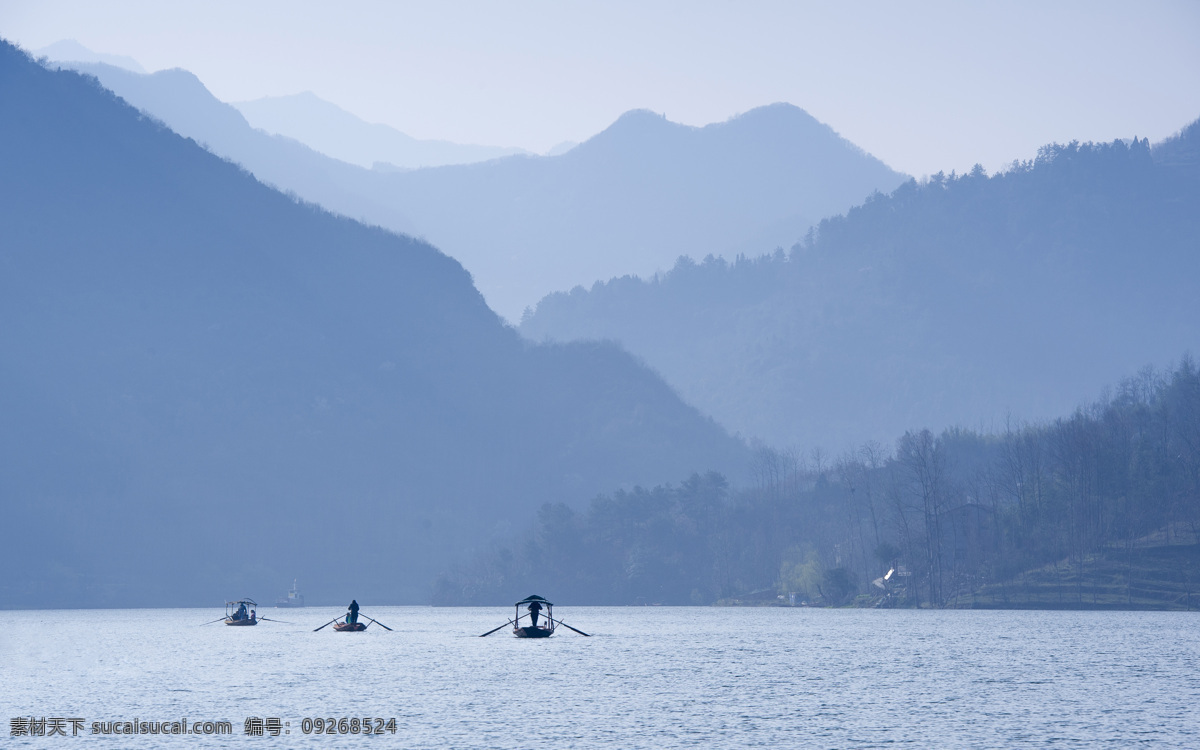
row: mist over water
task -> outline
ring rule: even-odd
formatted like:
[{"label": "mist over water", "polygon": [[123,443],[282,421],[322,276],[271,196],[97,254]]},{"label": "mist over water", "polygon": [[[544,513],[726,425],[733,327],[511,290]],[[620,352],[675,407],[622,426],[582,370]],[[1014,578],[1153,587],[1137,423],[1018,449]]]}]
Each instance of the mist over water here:
[{"label": "mist over water", "polygon": [[[544,642],[514,639],[504,629],[486,639],[476,637],[507,619],[508,608],[397,608],[364,606],[363,612],[395,629],[391,633],[374,626],[364,633],[310,632],[342,609],[269,610],[259,613],[289,621],[242,628],[198,624],[222,614],[216,609],[9,612],[0,650],[5,675],[0,694],[7,717],[80,717],[86,721],[151,720],[230,721],[234,732],[220,744],[257,742],[277,747],[332,747],[365,739],[303,734],[303,718],[395,717],[398,731],[382,739],[387,746],[475,748],[576,747],[1125,747],[1142,742],[1154,747],[1196,747],[1200,734],[1194,706],[1200,697],[1200,621],[1189,613],[1137,613],[557,607],[555,615],[595,636],[587,639],[564,630]],[[249,738],[243,734],[245,719],[275,717],[289,723],[287,738]],[[212,738],[139,736],[138,747],[193,747],[214,743]],[[129,747],[131,738],[88,736],[87,747]],[[47,746],[47,738],[9,737],[10,747]]]}]

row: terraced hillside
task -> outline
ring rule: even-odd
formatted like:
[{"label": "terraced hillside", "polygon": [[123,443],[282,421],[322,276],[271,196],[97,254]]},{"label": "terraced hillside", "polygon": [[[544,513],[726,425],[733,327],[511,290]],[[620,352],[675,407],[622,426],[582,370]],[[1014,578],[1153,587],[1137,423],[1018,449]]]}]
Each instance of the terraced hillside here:
[{"label": "terraced hillside", "polygon": [[1023,573],[1012,580],[986,585],[974,592],[957,597],[949,604],[953,607],[984,608],[1079,609],[1114,609],[1191,610],[1200,608],[1200,578],[1195,574],[1200,568],[1200,537],[1195,530],[1179,525],[1136,540],[1126,546],[1113,545],[1080,561],[1062,561]]}]

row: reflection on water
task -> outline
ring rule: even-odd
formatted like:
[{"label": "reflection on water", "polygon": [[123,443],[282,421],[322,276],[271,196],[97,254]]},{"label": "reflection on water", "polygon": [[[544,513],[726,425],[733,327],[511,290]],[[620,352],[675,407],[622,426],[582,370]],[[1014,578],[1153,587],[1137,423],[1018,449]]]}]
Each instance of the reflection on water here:
[{"label": "reflection on water", "polygon": [[[1107,746],[1200,747],[1200,620],[1195,613],[1119,613],[556,607],[556,615],[596,636],[588,639],[563,630],[548,640],[515,640],[506,628],[487,638],[476,637],[508,619],[509,609],[364,607],[364,612],[395,629],[349,634],[311,630],[340,613],[338,609],[264,610],[261,614],[289,621],[242,628],[200,624],[221,615],[221,610],[7,611],[0,641],[0,695],[7,747],[50,747],[54,739],[9,737],[13,717],[83,718],[85,734],[96,721],[229,721],[234,735],[221,741],[192,736],[81,737],[78,747],[195,747],[256,742],[263,747],[341,747],[365,738],[306,735],[304,719],[352,719],[396,719],[394,736],[382,729],[388,747],[525,748],[551,743],[559,747],[878,747],[1086,747]],[[244,736],[247,719],[276,719],[284,738]]]}]

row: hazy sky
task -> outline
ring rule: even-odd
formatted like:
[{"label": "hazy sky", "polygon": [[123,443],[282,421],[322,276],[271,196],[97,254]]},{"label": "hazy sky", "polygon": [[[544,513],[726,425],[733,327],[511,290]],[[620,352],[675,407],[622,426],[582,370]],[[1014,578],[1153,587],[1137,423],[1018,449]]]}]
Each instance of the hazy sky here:
[{"label": "hazy sky", "polygon": [[562,141],[587,139],[630,108],[649,108],[679,122],[701,126],[777,100],[797,104],[894,168],[916,175],[967,168],[977,161],[992,170],[1017,158],[1031,158],[1044,142],[1142,136],[1159,140],[1200,116],[1200,2],[937,2],[933,3],[665,2],[384,2],[107,0],[0,0],[0,36],[32,50],[69,37],[98,52],[132,56],[149,70],[181,66],[197,74],[216,96],[228,102],[310,90],[367,120],[387,123],[413,136],[545,150]]}]

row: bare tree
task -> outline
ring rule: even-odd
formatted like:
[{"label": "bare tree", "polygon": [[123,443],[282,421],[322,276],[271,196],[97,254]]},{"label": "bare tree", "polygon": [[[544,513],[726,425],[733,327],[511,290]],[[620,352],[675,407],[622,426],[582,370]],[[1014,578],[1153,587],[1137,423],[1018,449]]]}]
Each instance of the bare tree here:
[{"label": "bare tree", "polygon": [[851,541],[851,549],[852,557],[857,556],[861,573],[869,581],[873,575],[866,564],[867,555],[857,491],[858,480],[862,472],[854,452],[846,452],[835,463],[834,468],[842,485],[849,494],[845,504],[847,523],[847,536]]},{"label": "bare tree", "polygon": [[943,559],[941,531],[941,513],[945,498],[945,453],[942,441],[935,438],[928,429],[916,433],[908,432],[898,442],[897,457],[920,501],[924,531],[924,548],[931,605],[938,606],[942,603],[942,579]]},{"label": "bare tree", "polygon": [[863,489],[865,497],[871,518],[874,535],[875,546],[879,547],[882,542],[880,535],[879,522],[876,511],[875,501],[877,492],[878,476],[886,461],[887,457],[881,444],[875,441],[869,441],[861,446],[858,452],[859,458],[858,465],[861,475],[860,485]]}]

